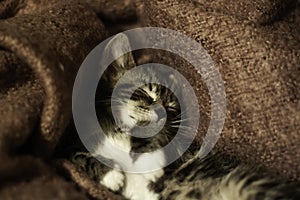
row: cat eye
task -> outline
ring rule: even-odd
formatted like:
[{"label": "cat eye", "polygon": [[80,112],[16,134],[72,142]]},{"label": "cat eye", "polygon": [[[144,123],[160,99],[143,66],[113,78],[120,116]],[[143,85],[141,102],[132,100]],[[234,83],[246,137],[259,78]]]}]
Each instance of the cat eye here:
[{"label": "cat eye", "polygon": [[140,89],[139,89],[132,95],[131,99],[137,101],[142,101],[146,103],[148,105],[150,105],[154,103],[153,98],[147,94],[144,90]]},{"label": "cat eye", "polygon": [[143,109],[148,109],[150,108],[143,105],[139,105],[136,107]]}]

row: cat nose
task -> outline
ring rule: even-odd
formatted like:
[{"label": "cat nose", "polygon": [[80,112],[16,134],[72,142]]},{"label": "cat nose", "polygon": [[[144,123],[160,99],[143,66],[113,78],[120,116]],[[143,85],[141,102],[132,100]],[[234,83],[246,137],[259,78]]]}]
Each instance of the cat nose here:
[{"label": "cat nose", "polygon": [[157,122],[158,121],[158,117],[157,113],[153,110],[151,110],[150,113],[150,120],[153,122]]},{"label": "cat nose", "polygon": [[161,106],[159,109],[156,109],[156,112],[158,116],[158,122],[160,119],[164,119],[167,118],[167,115],[165,110],[164,107]]},{"label": "cat nose", "polygon": [[162,105],[159,104],[152,107],[154,108],[150,110],[153,112],[150,112],[150,115],[151,121],[157,122],[162,119],[165,119],[167,116],[165,109]]}]

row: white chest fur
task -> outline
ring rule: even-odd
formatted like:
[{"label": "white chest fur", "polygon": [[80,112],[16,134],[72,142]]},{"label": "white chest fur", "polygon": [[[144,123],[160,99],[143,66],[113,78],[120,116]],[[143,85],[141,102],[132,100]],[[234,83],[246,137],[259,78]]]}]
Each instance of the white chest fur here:
[{"label": "white chest fur", "polygon": [[[122,194],[127,198],[134,200],[154,200],[158,199],[158,195],[154,193],[150,190],[148,186],[151,181],[155,181],[159,178],[164,174],[163,168],[166,162],[164,153],[162,150],[158,150],[152,153],[148,153],[142,154],[134,161],[130,155],[131,146],[130,137],[129,135],[124,134],[119,136],[111,137],[107,138],[98,148],[95,153],[97,156],[97,154],[107,158],[113,160],[117,169],[114,169],[110,172],[106,174],[100,183],[104,185],[114,191],[116,191],[123,187]],[[139,173],[133,173],[135,168]],[[118,171],[119,169],[124,170],[124,173]],[[155,170],[148,170],[150,169],[157,169]]]}]

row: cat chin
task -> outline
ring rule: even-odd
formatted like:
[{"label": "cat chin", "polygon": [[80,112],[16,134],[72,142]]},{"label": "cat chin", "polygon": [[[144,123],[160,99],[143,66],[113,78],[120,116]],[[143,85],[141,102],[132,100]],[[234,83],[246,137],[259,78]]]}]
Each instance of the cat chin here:
[{"label": "cat chin", "polygon": [[110,159],[120,166],[122,166],[121,168],[127,167],[131,167],[132,165],[132,159],[130,156],[131,144],[130,140],[130,136],[126,134],[116,134],[110,133],[112,134],[108,134],[108,135],[95,150],[93,154],[95,156],[100,155],[108,159]]},{"label": "cat chin", "polygon": [[118,115],[117,125],[122,129],[126,131],[128,131],[132,129],[137,123],[137,122],[134,118],[130,117],[130,111],[134,108],[127,106],[122,106],[119,111],[119,117]]},{"label": "cat chin", "polygon": [[156,151],[149,153],[144,153],[139,156],[134,163],[134,168],[141,172],[149,174],[153,173],[153,175],[158,175],[160,170],[164,167],[165,167],[166,163],[165,152],[162,150],[156,150]]}]

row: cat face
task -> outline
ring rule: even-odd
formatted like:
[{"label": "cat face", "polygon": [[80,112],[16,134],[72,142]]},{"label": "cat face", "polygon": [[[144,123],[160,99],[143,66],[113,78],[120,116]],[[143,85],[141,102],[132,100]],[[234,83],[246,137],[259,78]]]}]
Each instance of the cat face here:
[{"label": "cat face", "polygon": [[[104,53],[106,57],[112,57],[115,61],[109,68],[104,77],[104,80],[109,83],[109,91],[114,91],[117,85],[118,90],[116,90],[115,95],[108,94],[112,98],[111,105],[114,120],[118,127],[123,131],[129,131],[138,126],[141,127],[151,124],[158,126],[165,123],[169,119],[176,116],[180,110],[180,107],[176,97],[171,90],[163,86],[165,82],[172,82],[172,91],[175,87],[175,81],[170,79],[173,75],[157,70],[156,66],[151,66],[137,70],[132,73],[127,73],[136,67],[133,57],[131,52],[126,52],[131,50],[130,44],[128,38],[123,34],[117,34],[107,45]],[[162,84],[155,84],[157,83],[164,83]]]},{"label": "cat face", "polygon": [[[117,107],[118,115],[117,113],[118,118],[117,120],[120,126],[125,130],[130,130],[137,126],[146,126],[152,123],[156,124],[159,126],[164,123],[169,119],[176,116],[177,113],[180,108],[177,100],[173,92],[163,86],[156,84],[152,84],[150,83],[138,88],[132,95],[130,99],[119,99],[120,103]],[[124,90],[129,90],[127,83],[127,88],[124,88]]]}]

